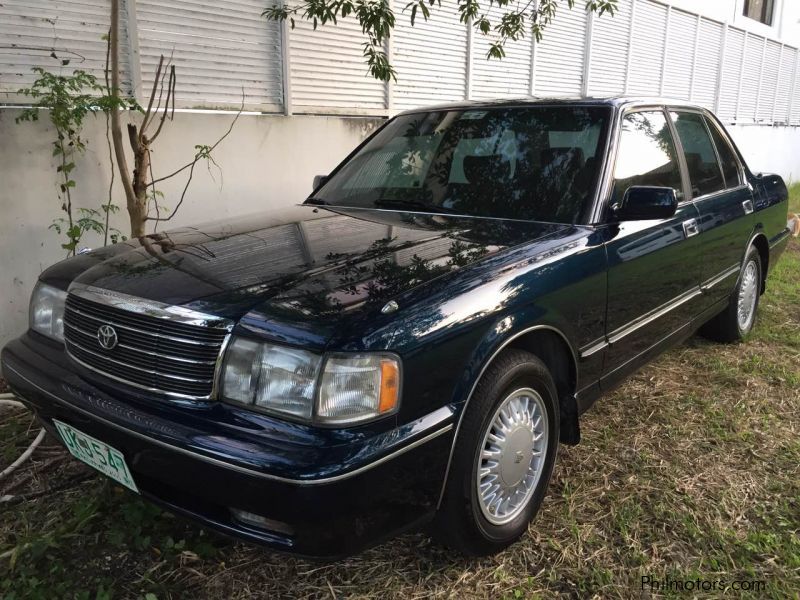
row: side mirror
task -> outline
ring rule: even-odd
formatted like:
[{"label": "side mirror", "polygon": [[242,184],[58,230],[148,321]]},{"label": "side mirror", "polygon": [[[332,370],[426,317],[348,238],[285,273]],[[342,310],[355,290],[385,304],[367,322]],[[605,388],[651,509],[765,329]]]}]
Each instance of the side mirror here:
[{"label": "side mirror", "polygon": [[645,186],[632,186],[627,189],[621,202],[612,208],[614,217],[620,221],[662,219],[672,217],[676,212],[678,203],[675,189],[667,187]]},{"label": "side mirror", "polygon": [[312,193],[318,189],[328,181],[328,175],[316,175],[313,180],[313,184]]}]

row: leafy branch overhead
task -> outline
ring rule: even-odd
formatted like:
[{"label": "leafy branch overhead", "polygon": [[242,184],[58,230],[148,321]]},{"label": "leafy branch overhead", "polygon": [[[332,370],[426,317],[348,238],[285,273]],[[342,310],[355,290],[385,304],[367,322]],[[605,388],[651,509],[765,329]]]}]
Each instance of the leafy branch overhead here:
[{"label": "leafy branch overhead", "polygon": [[[262,12],[262,16],[271,21],[288,21],[293,30],[298,18],[312,23],[315,30],[319,25],[338,24],[338,20],[353,16],[357,19],[366,38],[362,45],[369,72],[374,78],[384,81],[396,80],[397,76],[386,51],[386,43],[396,25],[396,16],[388,0],[302,0],[296,4],[275,4]],[[502,59],[505,55],[505,47],[508,42],[522,39],[529,30],[537,41],[541,40],[545,29],[556,16],[559,8],[573,9],[578,0],[490,0],[482,3],[477,0],[458,0],[457,8],[461,22],[471,27],[474,31],[491,39],[486,58]],[[404,5],[403,12],[408,14],[412,27],[420,14],[426,22],[434,11],[443,9],[441,0],[413,0]],[[585,11],[613,15],[617,7],[618,0],[584,0]]]}]

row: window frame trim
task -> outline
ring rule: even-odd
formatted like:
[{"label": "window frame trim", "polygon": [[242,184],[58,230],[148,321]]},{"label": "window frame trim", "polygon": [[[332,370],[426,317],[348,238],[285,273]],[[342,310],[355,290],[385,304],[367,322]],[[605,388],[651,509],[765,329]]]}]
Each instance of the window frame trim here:
[{"label": "window frame trim", "polygon": [[[742,190],[743,189],[753,189],[748,182],[747,175],[743,161],[735,145],[725,129],[719,124],[715,116],[709,110],[704,108],[687,106],[687,107],[667,105],[667,112],[674,111],[692,112],[700,114],[706,122],[706,127],[714,126],[731,151],[737,164],[737,168],[739,176],[739,184],[728,188],[727,183],[724,189],[695,197],[679,204],[680,207],[686,204],[713,198],[720,195]],[[721,163],[716,145],[713,140],[709,132],[713,146],[718,157],[720,168]],[[689,178],[688,169],[688,165],[686,171],[687,178]]]},{"label": "window frame trim", "polygon": [[729,187],[726,189],[737,189],[740,187],[747,187],[748,178],[745,163],[739,152],[737,147],[727,131],[719,122],[713,113],[707,110],[701,111],[709,128],[713,127],[717,132],[729,149],[735,160],[737,165],[737,170],[739,177],[739,182],[737,186]]},{"label": "window frame trim", "polygon": [[[686,171],[686,176],[689,182],[689,193],[686,200],[678,205],[687,204],[699,199],[701,199],[730,191],[732,188],[728,187],[722,168],[720,156],[707,125],[704,113],[701,109],[668,107],[667,106],[667,113],[670,117],[675,134],[680,144],[681,154]],[[680,113],[689,113],[696,114],[700,117],[715,155],[720,177],[723,183],[723,189],[694,196],[691,181],[691,176],[689,172],[688,165],[685,160],[685,152],[682,141],[676,126],[671,117],[671,112]]]},{"label": "window frame trim", "polygon": [[608,146],[606,165],[598,191],[599,200],[592,222],[596,224],[605,224],[609,223],[608,209],[612,198],[614,175],[619,154],[619,148],[621,144],[622,128],[623,121],[628,115],[643,112],[661,112],[666,120],[676,151],[684,198],[677,206],[681,207],[695,200],[686,200],[691,196],[688,174],[682,150],[682,146],[670,118],[667,105],[662,103],[649,103],[622,107],[618,112],[614,123],[615,133],[612,137],[613,147]]},{"label": "window frame trim", "polygon": [[744,0],[742,7],[742,15],[743,17],[759,23],[768,27],[774,27],[775,16],[777,0],[765,0],[765,8],[769,8],[768,12],[769,14],[769,21],[765,21],[760,18],[753,17],[748,14],[748,7],[750,4],[751,0]]}]

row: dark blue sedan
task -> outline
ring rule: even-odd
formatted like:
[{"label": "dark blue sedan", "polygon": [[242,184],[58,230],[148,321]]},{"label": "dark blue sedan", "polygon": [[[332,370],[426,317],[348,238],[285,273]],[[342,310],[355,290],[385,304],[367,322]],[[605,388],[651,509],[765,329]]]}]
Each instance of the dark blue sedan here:
[{"label": "dark blue sedan", "polygon": [[137,493],[213,528],[287,552],[327,558],[350,554],[404,530],[427,524],[438,540],[468,555],[499,552],[522,535],[545,497],[559,443],[576,444],[580,437],[580,416],[597,398],[654,357],[697,331],[722,342],[740,341],[752,330],[768,273],[787,244],[787,189],[779,176],[752,173],[718,119],[702,108],[663,101],[614,100],[531,100],[460,104],[406,112],[388,121],[328,176],[318,178],[305,204],[248,218],[158,233],[77,256],[45,270],[32,293],[29,331],[2,349],[2,368],[10,386],[72,454]]}]

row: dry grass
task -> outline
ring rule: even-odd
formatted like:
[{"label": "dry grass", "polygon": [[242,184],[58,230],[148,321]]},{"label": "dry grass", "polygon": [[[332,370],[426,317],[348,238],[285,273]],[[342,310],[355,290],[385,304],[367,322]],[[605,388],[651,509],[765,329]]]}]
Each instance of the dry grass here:
[{"label": "dry grass", "polygon": [[[8,597],[97,597],[298,598],[530,598],[559,596],[609,598],[649,597],[652,593],[641,590],[641,577],[732,581],[738,579],[767,581],[760,593],[728,591],[728,596],[796,597],[800,591],[800,265],[800,246],[794,240],[772,277],[761,307],[759,324],[747,344],[718,346],[696,338],[663,356],[613,394],[602,399],[582,420],[583,441],[578,447],[561,449],[554,479],[542,510],[522,541],[496,557],[466,561],[434,545],[422,533],[408,535],[334,565],[313,564],[218,538],[156,509],[96,477],[5,509],[0,522],[1,590]],[[12,493],[29,493],[86,476],[86,471],[55,449],[44,449],[27,470],[17,475]],[[3,464],[36,432],[25,415],[0,413]],[[697,593],[668,592],[668,596],[695,597]]]}]

